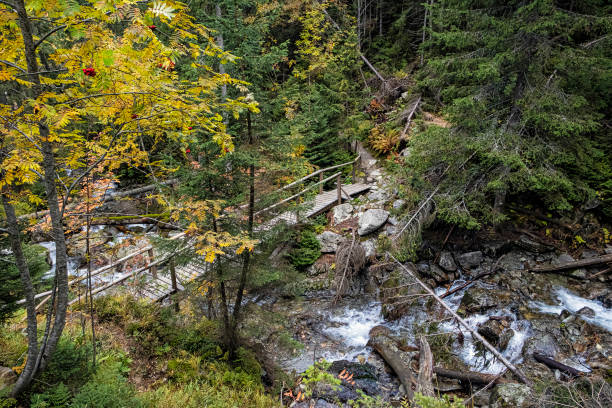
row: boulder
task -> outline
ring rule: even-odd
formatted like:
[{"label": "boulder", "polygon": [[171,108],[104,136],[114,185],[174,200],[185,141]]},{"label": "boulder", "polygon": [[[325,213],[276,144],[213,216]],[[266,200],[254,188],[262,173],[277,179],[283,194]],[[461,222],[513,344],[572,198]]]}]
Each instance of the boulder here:
[{"label": "boulder", "polygon": [[481,251],[475,251],[458,255],[457,259],[462,268],[466,269],[470,269],[478,267],[482,263],[483,259],[483,255]]},{"label": "boulder", "polygon": [[359,222],[358,234],[362,236],[366,235],[375,231],[385,224],[389,216],[389,212],[381,209],[369,209],[360,217]]},{"label": "boulder", "polygon": [[461,301],[459,310],[468,313],[482,313],[489,309],[506,307],[512,302],[514,295],[510,292],[497,289],[493,289],[477,286],[473,286],[466,291]]},{"label": "boulder", "polygon": [[429,276],[435,280],[438,284],[450,281],[450,279],[449,275],[436,265],[435,264],[430,266],[429,271]]},{"label": "boulder", "polygon": [[559,348],[558,344],[556,340],[551,334],[546,333],[544,334],[530,337],[525,343],[523,347],[523,355],[526,357],[532,357],[534,353],[538,353],[554,359],[555,359],[559,352]]},{"label": "boulder", "polygon": [[505,384],[498,384],[493,391],[490,397],[489,404],[490,408],[527,408],[531,406],[531,391],[528,385],[516,383],[507,383]]},{"label": "boulder", "polygon": [[447,251],[443,251],[440,255],[439,266],[443,268],[445,270],[449,272],[454,272],[457,268],[457,266],[455,262],[451,253]]},{"label": "boulder", "polygon": [[0,389],[13,385],[17,380],[17,376],[13,370],[11,368],[7,367],[0,366]]},{"label": "boulder", "polygon": [[334,207],[332,210],[332,218],[334,224],[338,224],[350,218],[352,214],[354,207],[349,203],[344,203]]},{"label": "boulder", "polygon": [[329,231],[325,231],[318,235],[317,238],[320,244],[322,253],[335,253],[339,245],[344,239],[342,235]]}]

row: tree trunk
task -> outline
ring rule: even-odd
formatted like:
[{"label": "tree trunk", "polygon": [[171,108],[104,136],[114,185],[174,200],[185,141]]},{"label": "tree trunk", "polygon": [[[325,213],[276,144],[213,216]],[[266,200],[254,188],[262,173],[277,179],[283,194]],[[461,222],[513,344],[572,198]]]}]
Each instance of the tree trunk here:
[{"label": "tree trunk", "polygon": [[36,307],[34,296],[35,296],[28,265],[22,249],[18,224],[14,208],[10,202],[7,193],[7,189],[5,185],[2,192],[2,202],[8,222],[8,228],[11,246],[25,294],[26,299],[27,327],[28,347],[26,364],[16,383],[11,391],[11,395],[15,396],[27,388],[31,381],[35,372],[35,365],[38,354]]},{"label": "tree trunk", "polygon": [[[242,301],[250,266],[251,251],[245,250],[243,257],[243,266],[233,312],[230,330],[230,356],[234,355],[238,344],[237,331],[237,326],[239,322],[242,305]],[[248,235],[251,239],[253,235],[255,193],[255,166],[252,161],[249,167],[249,197],[248,220]],[[249,110],[247,113],[247,128],[249,144],[252,148],[254,142],[252,131],[251,115]]]},{"label": "tree trunk", "polygon": [[[34,372],[44,369],[59,340],[64,327],[68,301],[67,250],[57,192],[55,184],[56,170],[55,157],[53,151],[53,144],[49,141],[50,131],[42,119],[38,124],[39,136],[42,141],[41,145],[43,157],[42,166],[44,174],[43,178],[52,226],[52,236],[56,246],[56,272],[57,300],[54,323],[51,329],[46,342],[42,345]],[[43,92],[38,71],[38,64],[36,58],[36,50],[33,38],[31,23],[25,7],[24,0],[15,0],[15,6],[18,16],[18,23],[22,36],[28,72],[28,78],[33,84],[34,96],[38,96]]]}]

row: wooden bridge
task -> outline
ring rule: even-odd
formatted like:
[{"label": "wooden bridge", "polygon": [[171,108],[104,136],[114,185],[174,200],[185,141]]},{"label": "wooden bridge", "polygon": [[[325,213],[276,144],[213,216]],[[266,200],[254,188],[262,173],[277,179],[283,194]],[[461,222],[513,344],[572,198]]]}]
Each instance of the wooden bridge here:
[{"label": "wooden bridge", "polygon": [[[90,273],[91,281],[105,277],[105,283],[92,289],[92,296],[101,293],[121,284],[135,296],[153,301],[161,301],[177,291],[181,291],[190,282],[208,272],[212,265],[199,258],[192,260],[188,265],[176,266],[173,258],[193,245],[183,232],[171,237],[171,240],[181,240],[178,249],[169,253],[162,253],[148,245]],[[302,186],[308,181],[318,176],[319,180],[315,183],[310,184],[298,192],[254,213],[259,221],[267,216],[267,220],[260,222],[256,232],[264,232],[281,223],[293,225],[300,221],[317,215],[338,204],[370,189],[371,185],[363,183],[342,184],[342,172],[337,170],[351,166],[353,171],[351,181],[357,180],[357,170],[360,166],[360,155],[352,161],[318,170],[269,194],[274,195],[286,192],[295,187]],[[297,207],[283,211],[284,206],[300,199],[317,186],[318,193]],[[51,290],[36,295],[36,300],[40,300],[37,309],[51,298]],[[79,276],[68,283],[72,287],[87,280],[89,276]],[[139,262],[143,265],[124,272],[128,262]],[[333,182],[334,186],[332,190],[324,191],[324,184]],[[80,296],[72,300],[70,305],[80,301]],[[324,174],[336,170],[334,174],[324,178]],[[274,215],[275,210],[280,212]]]}]

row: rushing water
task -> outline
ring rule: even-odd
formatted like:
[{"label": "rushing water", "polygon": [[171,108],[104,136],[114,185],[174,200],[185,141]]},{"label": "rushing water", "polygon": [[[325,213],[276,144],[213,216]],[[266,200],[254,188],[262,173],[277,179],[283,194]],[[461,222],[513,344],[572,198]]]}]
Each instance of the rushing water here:
[{"label": "rushing water", "polygon": [[535,301],[530,303],[531,307],[543,313],[559,315],[564,310],[574,313],[585,307],[589,308],[594,311],[594,316],[587,316],[581,313],[580,317],[591,324],[599,326],[611,332],[612,332],[612,309],[604,307],[600,302],[583,298],[573,293],[566,288],[562,287],[556,287],[554,291],[558,304],[554,305],[550,305],[543,302]]}]

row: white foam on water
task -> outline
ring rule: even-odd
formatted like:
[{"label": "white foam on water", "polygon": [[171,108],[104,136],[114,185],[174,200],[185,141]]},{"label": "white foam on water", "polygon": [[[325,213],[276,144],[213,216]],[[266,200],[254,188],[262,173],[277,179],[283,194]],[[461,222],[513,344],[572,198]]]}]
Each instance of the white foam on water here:
[{"label": "white foam on water", "polygon": [[43,275],[44,279],[45,278],[51,277],[55,275],[56,267],[56,246],[55,242],[51,241],[49,242],[41,242],[37,244],[43,247],[47,250],[49,254],[49,258],[51,265],[50,270]]},{"label": "white foam on water", "polygon": [[341,314],[333,314],[329,316],[329,321],[338,324],[337,327],[329,327],[322,330],[333,338],[341,342],[350,348],[365,348],[369,338],[369,333],[372,328],[378,325],[385,323],[381,312],[382,308],[380,302],[372,302],[359,309],[354,308],[350,306],[343,310]]},{"label": "white foam on water", "polygon": [[574,313],[585,307],[592,309],[596,315],[592,317],[581,315],[580,317],[584,320],[592,324],[597,325],[611,332],[612,332],[612,309],[604,307],[600,302],[583,298],[573,293],[564,287],[557,287],[554,292],[559,305],[549,305],[543,302],[537,301],[530,302],[530,306],[542,313],[551,314],[560,314],[564,309]]}]

